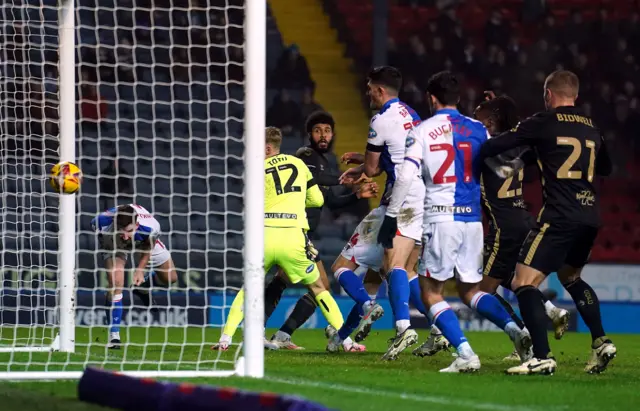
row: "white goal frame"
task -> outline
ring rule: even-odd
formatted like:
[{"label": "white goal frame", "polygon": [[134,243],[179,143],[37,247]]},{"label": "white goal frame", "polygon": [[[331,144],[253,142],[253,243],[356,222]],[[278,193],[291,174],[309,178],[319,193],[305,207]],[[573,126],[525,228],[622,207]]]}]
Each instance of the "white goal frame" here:
[{"label": "white goal frame", "polygon": [[[266,83],[266,1],[245,0],[245,112],[244,235],[245,239],[243,256],[245,296],[244,309],[244,342],[242,347],[244,356],[238,357],[234,370],[225,371],[221,370],[134,371],[118,370],[119,374],[149,378],[178,378],[244,376],[256,378],[264,377],[264,218],[264,146]],[[76,245],[76,194],[60,196],[59,210],[58,259],[58,282],[57,297],[59,313],[59,332],[50,346],[0,347],[0,353],[35,352],[45,352],[58,351],[68,353],[75,353]],[[76,69],[75,18],[75,0],[66,0],[59,7],[59,147],[60,161],[76,162],[75,107]],[[0,373],[0,380],[64,380],[81,378],[84,371],[9,371]]]}]

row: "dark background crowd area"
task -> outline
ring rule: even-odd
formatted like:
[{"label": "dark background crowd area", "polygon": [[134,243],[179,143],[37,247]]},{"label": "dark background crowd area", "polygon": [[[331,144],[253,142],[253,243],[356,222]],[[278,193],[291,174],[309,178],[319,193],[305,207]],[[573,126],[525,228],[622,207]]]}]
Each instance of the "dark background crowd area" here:
[{"label": "dark background crowd area", "polygon": [[[77,0],[77,154],[85,175],[79,208],[82,216],[91,216],[112,204],[134,201],[149,207],[170,237],[168,246],[175,252],[176,264],[183,266],[230,267],[241,273],[244,104],[243,0]],[[323,0],[324,7],[361,76],[360,88],[366,108],[365,77],[372,64],[372,51],[387,50],[385,63],[399,67],[405,78],[400,97],[426,118],[429,114],[424,91],[429,75],[446,68],[454,71],[463,79],[464,93],[459,109],[470,115],[486,90],[510,94],[517,102],[523,117],[543,109],[542,87],[545,76],[559,67],[575,71],[581,79],[580,106],[600,126],[616,163],[614,179],[604,185],[603,218],[605,225],[593,254],[598,261],[637,261],[640,244],[640,203],[637,197],[640,112],[638,87],[640,48],[639,6],[637,0],[402,0],[386,2],[388,30],[382,41],[374,44],[373,5],[377,0]],[[3,205],[8,211],[3,229],[19,238],[30,210],[42,207],[55,217],[55,202],[39,194],[48,190],[40,177],[58,158],[58,103],[57,88],[58,6],[56,0],[14,0],[1,6],[0,94],[2,106],[3,193],[17,193],[30,189],[32,195],[7,195]],[[279,127],[284,131],[283,151],[291,153],[306,143],[305,117],[322,107],[314,100],[315,84],[305,58],[295,44],[284,45],[275,20],[269,15],[267,22],[267,124]],[[318,248],[329,259],[337,254],[366,209],[359,206],[325,213]],[[81,244],[92,244],[87,217],[79,219]],[[533,210],[541,204],[540,188],[524,189]],[[47,235],[47,249],[57,250],[55,235]],[[328,153],[331,166],[337,169],[336,153]],[[46,226],[32,226],[36,239]],[[46,233],[56,232],[55,223],[49,223]],[[203,250],[194,258],[192,250]],[[22,246],[4,243],[5,248]]]},{"label": "dark background crowd area", "polygon": [[[425,117],[429,114],[424,94],[426,82],[431,74],[444,69],[452,70],[462,77],[465,86],[460,108],[463,113],[470,114],[482,98],[483,90],[493,90],[498,94],[506,93],[517,101],[522,117],[543,109],[543,83],[547,74],[559,68],[572,70],[580,77],[581,85],[578,103],[603,131],[606,139],[613,148],[618,176],[635,170],[635,160],[640,152],[640,137],[637,131],[640,126],[639,84],[640,32],[640,6],[636,0],[531,0],[398,0],[389,2],[389,26],[387,42],[387,63],[401,69],[405,79],[401,98]],[[372,3],[353,0],[325,0],[325,7],[363,73],[371,66],[371,50],[373,10]]]}]

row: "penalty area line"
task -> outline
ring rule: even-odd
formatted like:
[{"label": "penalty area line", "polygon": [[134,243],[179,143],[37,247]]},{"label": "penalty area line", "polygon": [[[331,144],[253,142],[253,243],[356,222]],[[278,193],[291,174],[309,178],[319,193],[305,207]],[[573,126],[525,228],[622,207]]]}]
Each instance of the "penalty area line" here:
[{"label": "penalty area line", "polygon": [[[278,383],[290,385],[299,385],[316,388],[368,395],[373,397],[378,396],[407,400],[417,402],[452,406],[452,405],[465,407],[470,409],[504,411],[541,411],[543,407],[535,407],[520,405],[512,405],[492,403],[471,400],[457,399],[446,397],[414,394],[382,390],[346,385],[313,381],[302,379],[289,379],[276,377],[266,376],[265,380]],[[544,411],[566,409],[566,406],[545,406]]]}]

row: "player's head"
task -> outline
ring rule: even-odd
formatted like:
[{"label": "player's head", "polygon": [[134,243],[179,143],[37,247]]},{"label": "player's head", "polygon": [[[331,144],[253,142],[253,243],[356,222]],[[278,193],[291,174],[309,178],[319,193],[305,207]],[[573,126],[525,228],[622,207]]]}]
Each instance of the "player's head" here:
[{"label": "player's head", "polygon": [[484,101],[474,110],[474,116],[477,120],[482,122],[492,136],[509,130],[513,128],[517,125],[519,120],[517,112],[517,107],[513,99],[507,96],[500,96],[488,101]]},{"label": "player's head", "polygon": [[126,241],[130,240],[134,237],[136,230],[138,226],[137,217],[137,213],[135,209],[130,205],[124,205],[117,207],[114,219],[115,225],[115,230],[120,234],[122,239]]},{"label": "player's head", "polygon": [[322,153],[330,151],[334,135],[335,122],[331,114],[323,111],[317,111],[311,114],[310,114],[306,121],[305,127],[311,144],[314,149]]},{"label": "player's head", "polygon": [[440,109],[447,107],[455,107],[458,103],[460,99],[460,86],[457,78],[451,71],[443,71],[433,75],[428,81],[426,89],[427,97],[432,113]]},{"label": "player's head", "polygon": [[273,127],[266,127],[265,132],[265,157],[267,158],[279,154],[282,141],[282,134],[279,128]]},{"label": "player's head", "polygon": [[370,100],[370,107],[377,110],[381,109],[384,104],[389,100],[397,97],[402,86],[402,76],[399,70],[390,66],[380,66],[372,69],[367,76],[367,95]]},{"label": "player's head", "polygon": [[544,95],[543,95],[545,106],[547,110],[562,106],[573,106],[578,96],[579,90],[579,80],[576,74],[567,70],[559,70],[550,74],[546,79],[544,85]]}]

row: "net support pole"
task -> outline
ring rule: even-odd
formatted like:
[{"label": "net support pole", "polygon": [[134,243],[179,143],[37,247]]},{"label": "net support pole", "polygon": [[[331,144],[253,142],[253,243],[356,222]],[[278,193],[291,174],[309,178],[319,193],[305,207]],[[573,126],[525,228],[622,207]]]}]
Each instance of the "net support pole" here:
[{"label": "net support pole", "polygon": [[246,1],[245,25],[245,148],[244,205],[245,209],[244,224],[245,241],[244,246],[245,323],[244,328],[244,375],[248,377],[260,378],[264,377],[264,349],[263,345],[264,331],[264,199],[265,120],[266,78],[266,0],[261,0]]},{"label": "net support pole", "polygon": [[[58,297],[60,340],[59,350],[63,352],[74,352],[75,346],[75,286],[76,282],[75,271],[76,195],[61,195],[59,204],[58,265]],[[76,162],[75,136],[75,0],[65,0],[60,8],[59,49],[59,152],[61,161]]]}]

